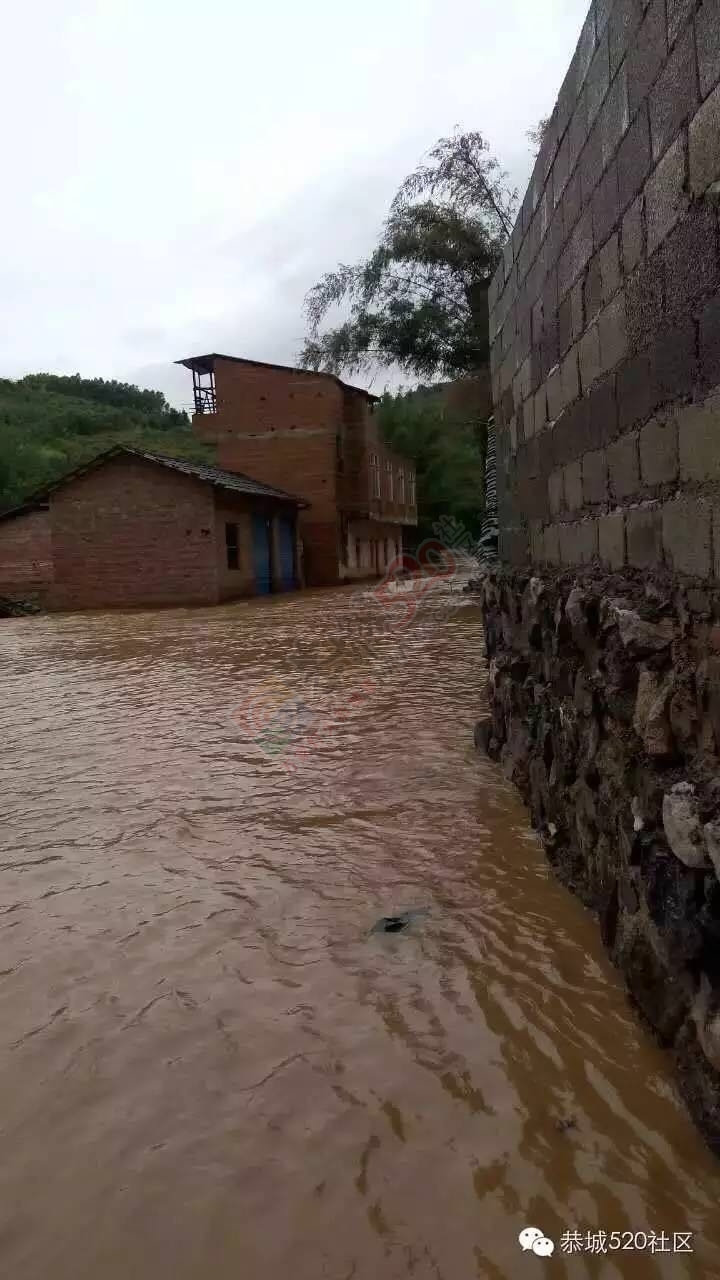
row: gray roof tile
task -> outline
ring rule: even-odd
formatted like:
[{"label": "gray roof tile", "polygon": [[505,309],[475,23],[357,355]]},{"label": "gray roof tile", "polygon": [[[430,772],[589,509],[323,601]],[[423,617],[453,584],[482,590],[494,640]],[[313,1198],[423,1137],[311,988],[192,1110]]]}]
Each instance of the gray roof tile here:
[{"label": "gray roof tile", "polygon": [[213,466],[127,447],[123,451],[167,467],[187,475],[209,483],[213,486],[254,496],[264,496],[304,505],[301,499],[284,491],[257,481],[241,473],[230,472]]},{"label": "gray roof tile", "polygon": [[309,505],[306,501],[285,491],[255,480],[241,473],[230,472],[210,465],[138,449],[130,446],[116,445],[91,459],[30,495],[23,507],[0,513],[1,520],[37,507],[41,503],[45,503],[52,493],[75,478],[116,457],[126,455],[154,463],[209,484],[216,488],[260,498],[264,497],[296,505],[303,508]]}]

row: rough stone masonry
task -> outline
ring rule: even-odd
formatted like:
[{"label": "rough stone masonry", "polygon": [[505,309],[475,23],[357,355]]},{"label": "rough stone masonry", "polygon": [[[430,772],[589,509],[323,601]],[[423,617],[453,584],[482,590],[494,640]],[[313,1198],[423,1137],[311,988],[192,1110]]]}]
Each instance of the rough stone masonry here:
[{"label": "rough stone masonry", "polygon": [[675,1055],[680,1086],[707,1137],[720,1148],[720,0],[594,0],[559,95],[519,217],[490,290],[491,365],[497,436],[501,568],[481,583],[489,657],[491,718],[477,734],[521,788],[559,874],[600,914],[604,941],[627,976],[629,990],[648,1023]]}]

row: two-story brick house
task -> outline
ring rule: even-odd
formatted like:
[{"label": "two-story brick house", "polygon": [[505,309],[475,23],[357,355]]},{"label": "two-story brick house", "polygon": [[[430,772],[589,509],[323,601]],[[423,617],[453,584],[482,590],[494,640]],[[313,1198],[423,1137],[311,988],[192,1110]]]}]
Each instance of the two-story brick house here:
[{"label": "two-story brick house", "polygon": [[193,373],[194,408],[193,428],[201,439],[216,446],[218,467],[237,471],[300,496],[309,506],[300,512],[299,531],[303,546],[305,582],[311,586],[330,585],[363,577],[380,576],[402,549],[403,528],[417,524],[414,464],[387,449],[381,438],[373,410],[378,398],[362,389],[348,385],[334,375],[216,354],[209,354],[178,361]]}]

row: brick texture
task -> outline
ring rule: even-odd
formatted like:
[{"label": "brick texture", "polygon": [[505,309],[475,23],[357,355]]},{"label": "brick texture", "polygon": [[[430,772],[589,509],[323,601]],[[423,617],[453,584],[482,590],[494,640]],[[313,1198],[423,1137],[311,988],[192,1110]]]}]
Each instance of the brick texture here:
[{"label": "brick texture", "polygon": [[42,602],[47,598],[48,590],[53,580],[53,561],[49,512],[42,510],[30,510],[0,519],[0,594],[12,599],[16,598],[31,602]]},{"label": "brick texture", "polygon": [[691,188],[694,194],[701,195],[720,175],[720,85],[710,95],[690,123],[689,134],[689,167]]},{"label": "brick texture", "polygon": [[636,493],[639,487],[639,466],[637,437],[635,433],[630,433],[608,447],[608,459],[610,486],[611,493],[614,499],[619,501]]},{"label": "brick texture", "polygon": [[667,49],[665,0],[653,0],[648,7],[642,23],[632,43],[627,56],[628,74],[628,91],[631,114],[633,114],[647,97],[664,59]]},{"label": "brick texture", "polygon": [[615,74],[623,60],[634,36],[642,21],[643,13],[643,5],[640,0],[616,0],[611,12],[609,22],[609,38],[611,74]]},{"label": "brick texture", "polygon": [[696,15],[695,24],[700,92],[704,99],[720,79],[720,0],[704,0]]},{"label": "brick texture", "polygon": [[694,7],[695,0],[666,0],[667,4],[667,14],[668,40],[671,45],[674,42],[683,24]]},{"label": "brick texture", "polygon": [[560,536],[560,555],[562,563],[570,565],[587,563],[593,560],[598,554],[598,521],[594,519],[587,519],[582,521],[568,524],[561,524],[559,528]]},{"label": "brick texture", "polygon": [[704,388],[709,389],[715,388],[720,382],[720,296],[713,298],[702,310],[699,317],[699,339],[700,371]]},{"label": "brick texture", "polygon": [[604,450],[596,450],[584,455],[582,462],[582,489],[583,499],[586,504],[597,504],[606,502],[608,489],[608,469],[607,456]]},{"label": "brick texture", "polygon": [[645,507],[629,508],[626,514],[627,560],[629,565],[636,568],[648,568],[662,563],[663,557],[661,510],[657,507]]},{"label": "brick texture", "polygon": [[693,30],[691,26],[686,28],[670,56],[649,97],[652,152],[654,162],[659,159],[669,144],[677,135],[682,124],[693,115],[698,103],[698,93]]},{"label": "brick texture", "polygon": [[666,419],[652,419],[640,430],[640,473],[643,485],[649,487],[674,483],[678,474],[678,460],[677,425],[675,417],[671,416]]},{"label": "brick texture", "polygon": [[662,513],[662,531],[664,551],[670,567],[680,574],[703,578],[709,578],[711,569],[711,507],[696,499],[683,496],[664,505]]},{"label": "brick texture", "polygon": [[[254,363],[217,358],[215,367],[218,413],[194,417],[193,426],[203,439],[216,444],[219,466],[248,475],[301,497],[310,505],[300,513],[299,523],[305,554],[306,581],[312,586],[332,585],[343,578],[342,520],[351,517],[377,520],[378,537],[370,541],[385,542],[388,531],[417,523],[416,509],[410,505],[411,482],[416,472],[413,464],[385,447],[366,395],[326,377]],[[515,412],[513,390],[514,366],[507,355],[500,368],[507,371],[507,383],[503,388],[503,416],[508,425]],[[526,392],[533,372],[530,357],[517,382],[521,393]],[[523,411],[525,440],[533,434],[532,400]],[[503,326],[503,332],[513,330],[514,310]],[[380,480],[380,496],[375,496],[374,475]]]},{"label": "brick texture", "polygon": [[[720,573],[720,433],[717,428],[720,387],[720,0],[595,0],[553,114],[551,127],[513,235],[513,252],[496,276],[490,296],[496,412],[504,418],[518,414],[517,464],[522,483],[504,487],[499,520],[508,526],[507,546],[530,546],[529,521],[535,520],[531,547],[553,563],[581,563],[594,553],[612,568],[666,565],[682,575],[705,577]],[[505,393],[526,357],[530,372],[522,381],[523,410]],[[517,338],[524,316],[529,348],[520,352]],[[520,431],[520,412],[530,413],[532,435]],[[537,424],[548,412],[551,427],[538,436]],[[718,525],[717,548],[710,537],[714,511]]]},{"label": "brick texture", "polygon": [[685,175],[685,139],[681,136],[676,139],[647,182],[645,190],[648,253],[652,254],[675,224],[687,205],[687,198],[684,193]]},{"label": "brick texture", "polygon": [[650,139],[650,128],[647,104],[642,104],[619,150],[617,163],[618,167],[618,181],[620,205],[623,210],[642,188],[651,168],[652,158]]},{"label": "brick texture", "polygon": [[720,481],[720,398],[714,402],[688,406],[679,411],[677,425],[680,477],[682,482],[702,482],[706,480]]},{"label": "brick texture", "polygon": [[143,605],[212,604],[219,600],[214,499],[212,488],[168,469],[121,457],[98,467],[59,490],[52,500],[51,519],[56,580],[51,595],[53,608],[74,609]]},{"label": "brick texture", "polygon": [[632,272],[642,258],[644,245],[643,209],[642,197],[637,197],[624,217],[622,225],[622,252],[624,273],[628,274]]},{"label": "brick texture", "polygon": [[625,518],[623,512],[617,512],[601,517],[598,522],[599,555],[602,561],[615,570],[621,568],[625,562]]}]

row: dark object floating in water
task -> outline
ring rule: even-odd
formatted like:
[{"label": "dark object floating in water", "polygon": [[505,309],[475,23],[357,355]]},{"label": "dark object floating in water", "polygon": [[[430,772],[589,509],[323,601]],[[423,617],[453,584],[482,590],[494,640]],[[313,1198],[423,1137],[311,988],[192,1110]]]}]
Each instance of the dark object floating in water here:
[{"label": "dark object floating in water", "polygon": [[383,933],[396,933],[407,929],[415,920],[429,914],[429,908],[421,908],[406,911],[393,916],[381,917],[371,930],[370,934]]},{"label": "dark object floating in water", "polygon": [[569,1116],[565,1118],[560,1118],[555,1120],[555,1127],[558,1132],[565,1132],[577,1128],[577,1119],[573,1116]]},{"label": "dark object floating in water", "polygon": [[408,920],[397,917],[387,917],[382,920],[383,927],[385,932],[397,932],[407,927],[409,923]]}]

